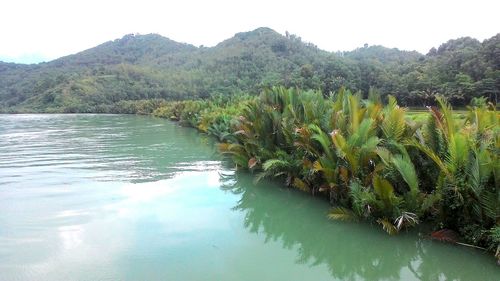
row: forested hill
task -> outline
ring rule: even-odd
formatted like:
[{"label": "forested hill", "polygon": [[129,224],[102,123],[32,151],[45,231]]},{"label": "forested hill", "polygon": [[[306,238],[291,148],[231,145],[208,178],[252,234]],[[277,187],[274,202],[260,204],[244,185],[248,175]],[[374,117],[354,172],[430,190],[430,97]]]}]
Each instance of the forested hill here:
[{"label": "forested hill", "polygon": [[445,95],[453,105],[466,105],[473,97],[484,96],[495,102],[500,92],[500,33],[483,42],[467,37],[448,41],[426,55],[378,46],[365,46],[349,52],[331,53],[319,49],[313,44],[303,42],[300,37],[288,33],[284,36],[268,28],[259,28],[254,31],[239,33],[213,47],[199,47],[174,41],[156,34],[142,35],[128,35],[76,54],[64,57],[45,63],[26,65],[0,62],[0,111],[97,112],[106,112],[112,104],[125,100],[154,99],[181,99],[204,98],[214,94],[231,95],[243,93],[258,93],[264,86],[281,85],[306,89],[320,89],[327,93],[343,86],[366,94],[371,87],[378,89],[381,93],[395,95],[401,104],[420,106],[432,103],[436,94]]}]

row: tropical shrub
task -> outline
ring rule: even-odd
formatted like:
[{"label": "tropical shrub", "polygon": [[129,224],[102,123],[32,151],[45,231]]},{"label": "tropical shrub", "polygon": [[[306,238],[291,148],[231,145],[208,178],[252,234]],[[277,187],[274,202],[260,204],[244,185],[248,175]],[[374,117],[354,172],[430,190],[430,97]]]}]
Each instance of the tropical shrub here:
[{"label": "tropical shrub", "polygon": [[273,87],[263,91],[258,98],[245,96],[240,98],[169,102],[154,111],[154,115],[172,119],[216,137],[220,142],[219,147],[222,153],[231,156],[237,168],[256,172],[256,181],[266,177],[282,180],[286,185],[329,199],[332,205],[328,218],[340,220],[367,220],[379,223],[386,232],[393,234],[424,221],[432,222],[437,230],[445,229],[434,236],[456,230],[466,243],[488,248],[500,257],[500,190],[499,186],[500,166],[498,159],[500,147],[499,117],[494,107],[479,101],[458,117],[443,98],[437,98],[438,107],[429,108],[427,117],[415,119],[389,95],[385,104],[376,92],[371,91],[367,99],[362,99],[361,94],[342,89],[326,97],[319,91],[304,91],[294,88]]}]

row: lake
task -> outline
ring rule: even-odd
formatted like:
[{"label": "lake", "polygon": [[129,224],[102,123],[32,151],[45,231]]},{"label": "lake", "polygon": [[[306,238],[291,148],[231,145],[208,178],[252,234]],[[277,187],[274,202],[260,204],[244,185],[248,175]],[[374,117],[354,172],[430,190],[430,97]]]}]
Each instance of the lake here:
[{"label": "lake", "polygon": [[331,221],[325,218],[330,206],[323,200],[266,180],[256,184],[250,174],[235,172],[232,164],[219,156],[212,140],[189,128],[184,128],[166,120],[142,116],[120,115],[0,115],[0,281],[33,280],[97,281],[112,280],[479,280],[500,280],[500,270],[493,257],[481,251],[432,241],[415,231],[390,237],[378,226],[365,223],[348,223]]}]

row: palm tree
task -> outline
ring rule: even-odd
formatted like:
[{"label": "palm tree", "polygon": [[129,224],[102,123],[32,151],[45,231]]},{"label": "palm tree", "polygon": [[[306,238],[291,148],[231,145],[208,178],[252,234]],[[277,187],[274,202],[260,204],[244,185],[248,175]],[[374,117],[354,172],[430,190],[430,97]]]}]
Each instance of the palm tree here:
[{"label": "palm tree", "polygon": [[430,108],[431,116],[427,124],[425,133],[419,141],[413,141],[413,145],[434,161],[435,165],[439,170],[439,178],[435,187],[436,193],[439,197],[440,222],[446,227],[460,230],[468,241],[481,244],[490,239],[487,234],[476,232],[481,229],[492,229],[500,224],[500,183],[499,179],[500,165],[498,159],[500,143],[498,120],[498,115],[495,110],[484,107],[469,108],[468,116],[463,120],[457,120],[448,103],[443,98],[438,97],[439,108]]}]

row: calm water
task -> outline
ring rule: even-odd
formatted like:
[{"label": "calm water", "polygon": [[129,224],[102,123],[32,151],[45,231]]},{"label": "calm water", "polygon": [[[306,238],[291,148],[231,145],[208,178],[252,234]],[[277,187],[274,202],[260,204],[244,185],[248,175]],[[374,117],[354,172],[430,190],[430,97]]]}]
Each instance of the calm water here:
[{"label": "calm water", "polygon": [[254,186],[250,175],[235,174],[228,165],[220,161],[210,141],[189,128],[181,128],[167,121],[146,117],[114,115],[0,115],[0,280],[70,280],[86,281],[121,280],[473,280],[500,280],[500,269],[491,257],[479,251],[433,242],[412,233],[392,237],[369,225],[332,222],[324,218],[329,206],[321,200],[265,182]]}]

